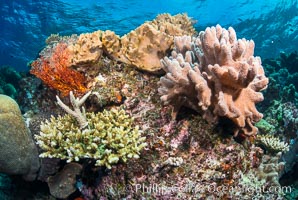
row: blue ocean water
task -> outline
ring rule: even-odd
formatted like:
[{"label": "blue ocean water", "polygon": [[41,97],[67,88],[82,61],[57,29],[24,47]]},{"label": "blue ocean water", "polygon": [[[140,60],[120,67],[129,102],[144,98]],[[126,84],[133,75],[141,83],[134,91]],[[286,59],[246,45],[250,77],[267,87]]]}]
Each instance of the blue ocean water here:
[{"label": "blue ocean water", "polygon": [[224,0],[220,1],[202,0],[191,0],[187,1],[177,0],[152,1],[128,0],[124,1],[120,0],[53,0],[49,1],[33,0],[0,0],[0,6],[1,11],[0,26],[0,66],[5,65],[9,65],[20,71],[28,70],[27,65],[28,62],[35,59],[39,51],[44,47],[46,38],[53,33],[58,33],[61,35],[67,35],[76,34],[98,30],[112,30],[121,35],[127,33],[146,21],[154,19],[158,14],[167,12],[171,14],[186,13],[195,20],[198,20],[195,26],[198,31],[204,29],[208,26],[219,24],[224,27],[233,26],[237,33],[238,37],[243,37],[254,40],[256,44],[255,54],[267,58],[278,56],[280,51],[293,51],[298,49],[298,0],[276,0],[264,1],[242,0]]}]

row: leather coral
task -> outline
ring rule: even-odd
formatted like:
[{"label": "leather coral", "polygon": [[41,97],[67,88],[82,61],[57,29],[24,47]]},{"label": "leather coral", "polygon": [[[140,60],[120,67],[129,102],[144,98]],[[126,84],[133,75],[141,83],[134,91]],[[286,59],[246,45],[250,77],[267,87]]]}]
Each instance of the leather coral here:
[{"label": "leather coral", "polygon": [[266,89],[268,82],[261,64],[261,58],[253,56],[254,52],[254,41],[243,39],[237,39],[235,31],[231,27],[227,30],[218,25],[215,27],[208,28],[204,31],[200,32],[198,37],[183,36],[175,37],[175,47],[170,57],[166,57],[160,61],[166,73],[165,77],[161,77],[159,91],[162,101],[166,104],[170,104],[174,105],[173,117],[175,117],[181,106],[186,106],[203,113],[203,117],[216,123],[220,117],[225,117],[231,120],[235,124],[234,135],[236,136],[241,133],[247,136],[251,136],[257,134],[257,129],[253,124],[261,119],[264,116],[256,110],[255,104],[263,100],[263,96],[261,90]]}]

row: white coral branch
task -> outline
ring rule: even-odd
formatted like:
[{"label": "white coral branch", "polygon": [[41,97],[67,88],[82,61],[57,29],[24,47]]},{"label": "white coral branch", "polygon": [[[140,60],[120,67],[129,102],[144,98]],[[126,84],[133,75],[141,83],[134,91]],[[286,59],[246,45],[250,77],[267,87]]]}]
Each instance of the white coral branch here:
[{"label": "white coral branch", "polygon": [[56,97],[58,105],[68,113],[76,118],[79,124],[81,129],[84,129],[88,124],[86,117],[85,110],[83,106],[82,108],[82,112],[80,108],[83,103],[84,103],[91,93],[90,91],[84,95],[81,99],[77,98],[75,98],[72,91],[70,91],[70,101],[74,109],[75,110],[73,110],[63,103],[59,97],[57,95]]}]

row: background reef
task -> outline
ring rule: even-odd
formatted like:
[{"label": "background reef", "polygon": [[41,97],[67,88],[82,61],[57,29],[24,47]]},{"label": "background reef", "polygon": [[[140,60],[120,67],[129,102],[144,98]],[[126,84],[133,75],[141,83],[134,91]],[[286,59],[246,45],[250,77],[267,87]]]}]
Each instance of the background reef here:
[{"label": "background reef", "polygon": [[[283,44],[277,45],[279,54],[273,53],[271,58],[262,58],[262,66],[256,55],[267,55],[265,50],[261,52],[255,37],[256,46],[247,39],[234,45],[236,35],[231,28],[227,30],[218,26],[206,29],[200,34],[194,19],[182,14],[174,16],[165,14],[141,23],[125,32],[112,27],[108,30],[94,30],[81,34],[85,29],[59,34],[48,35],[44,48],[38,52],[38,56],[30,63],[30,73],[21,73],[9,66],[1,67],[0,93],[8,96],[0,95],[0,104],[1,135],[0,144],[5,146],[0,153],[11,156],[1,162],[0,191],[3,198],[12,199],[23,197],[30,199],[73,199],[77,198],[90,199],[209,199],[251,198],[290,199],[297,199],[297,135],[298,131],[297,108],[297,80],[298,56],[296,51],[280,51],[296,49]],[[240,88],[245,90],[250,87],[264,97],[264,101],[250,92],[245,93],[246,100],[257,116],[251,122],[252,116],[242,111],[243,104],[228,100],[226,104],[236,106],[228,114],[216,106],[215,97],[218,91],[235,95]],[[268,193],[258,190],[247,192],[247,187],[265,188],[287,186],[291,186],[292,191],[283,193],[277,192]],[[215,55],[208,55],[209,41],[215,42],[221,41]],[[233,63],[236,70],[219,71],[217,67],[218,63],[223,70],[228,63]],[[250,128],[237,121],[237,108]],[[241,27],[245,20],[244,15],[234,27]],[[238,38],[242,38],[248,28],[236,33]],[[213,112],[214,123],[209,123],[208,112]],[[278,13],[292,8],[290,4],[286,4]],[[287,30],[288,37],[292,37],[296,30]],[[275,37],[268,36],[271,44],[275,44]],[[213,56],[220,59],[214,63],[209,58]],[[268,41],[260,41],[264,50]],[[209,103],[203,91],[207,92],[211,99]],[[224,192],[226,187],[239,189]],[[14,2],[15,8],[22,8],[21,4]],[[231,73],[222,79],[221,73]],[[42,4],[32,3],[27,5],[45,6]],[[234,55],[229,59],[229,49]],[[19,163],[18,155],[24,159]],[[9,138],[11,130],[15,135]],[[215,65],[206,67],[204,63]],[[221,192],[213,192],[216,187]],[[237,63],[240,59],[245,65]],[[185,92],[181,89],[192,88]],[[62,99],[57,101],[56,94]],[[37,153],[43,156],[37,159]],[[269,12],[262,17],[273,14]],[[69,95],[72,90],[75,96]],[[238,51],[232,49],[235,45]],[[263,30],[261,24],[258,29]],[[263,114],[263,118],[256,110]],[[25,180],[27,186],[23,187]]]}]

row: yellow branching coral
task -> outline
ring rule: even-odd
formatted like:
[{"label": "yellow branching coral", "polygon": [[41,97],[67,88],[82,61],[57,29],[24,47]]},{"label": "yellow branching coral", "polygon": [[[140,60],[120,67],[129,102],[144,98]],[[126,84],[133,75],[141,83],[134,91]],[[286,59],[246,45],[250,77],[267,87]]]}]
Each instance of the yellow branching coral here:
[{"label": "yellow branching coral", "polygon": [[264,148],[270,152],[275,153],[281,152],[285,152],[289,151],[289,145],[285,142],[279,140],[279,138],[275,137],[272,135],[267,134],[265,135],[257,135],[256,139],[256,143],[264,146]]},{"label": "yellow branching coral", "polygon": [[139,158],[140,151],[146,146],[145,137],[141,137],[141,133],[138,127],[139,126],[133,127],[133,118],[126,114],[124,110],[120,108],[109,110],[105,110],[101,113],[86,113],[86,119],[88,122],[88,127],[81,129],[79,124],[73,116],[66,114],[65,116],[53,117],[48,121],[41,124],[41,130],[40,135],[35,135],[37,143],[44,152],[39,157],[57,158],[64,159],[68,162],[77,161],[82,158],[96,159],[96,166],[105,166],[109,168],[120,161],[126,162],[129,158]]}]

